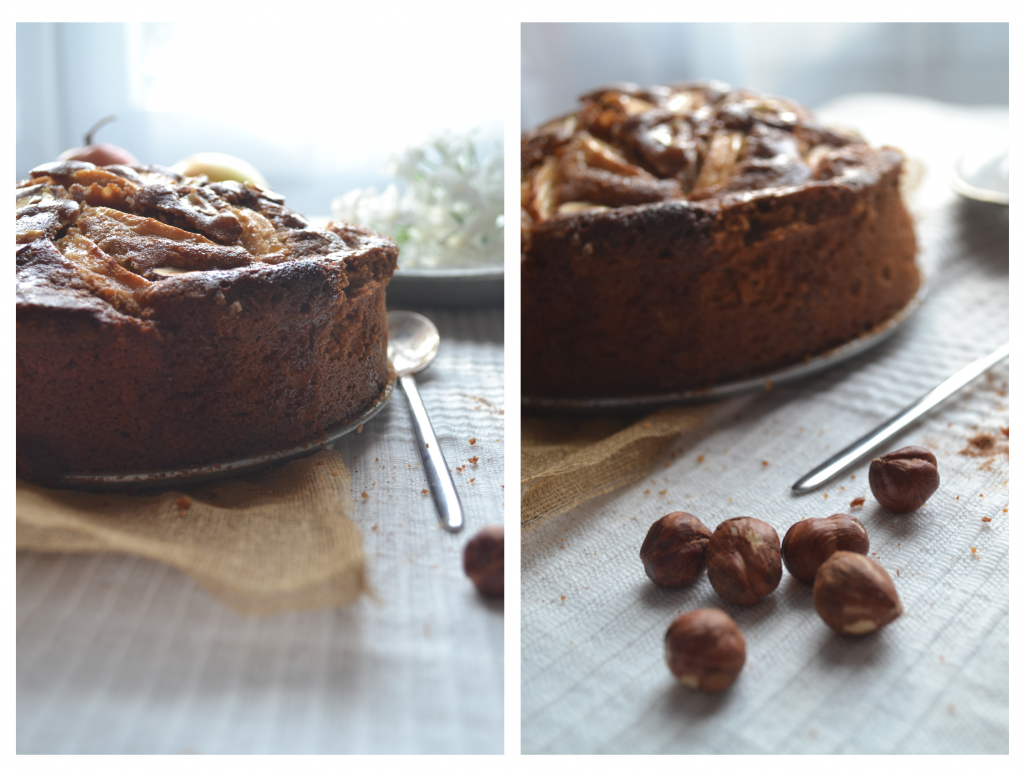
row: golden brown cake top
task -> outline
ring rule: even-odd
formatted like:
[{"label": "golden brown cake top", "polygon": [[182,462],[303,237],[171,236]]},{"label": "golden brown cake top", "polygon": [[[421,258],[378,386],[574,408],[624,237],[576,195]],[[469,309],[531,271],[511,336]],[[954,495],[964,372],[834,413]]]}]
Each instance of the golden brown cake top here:
[{"label": "golden brown cake top", "polygon": [[866,148],[855,134],[827,129],[806,109],[786,99],[733,89],[716,81],[641,88],[630,83],[605,87],[581,97],[581,108],[522,136],[522,212],[524,227],[560,215],[671,200],[716,200],[733,193],[749,193],[797,186],[809,182],[850,176],[860,161],[843,151]]},{"label": "golden brown cake top", "polygon": [[[84,289],[125,314],[145,315],[138,298],[155,286],[197,271],[254,270],[301,259],[317,259],[343,267],[383,253],[390,256],[392,267],[397,250],[392,243],[371,231],[345,224],[329,224],[326,230],[313,228],[306,218],[284,204],[284,197],[249,183],[229,181],[212,183],[204,176],[187,178],[169,169],[151,165],[98,167],[83,161],[60,161],[36,167],[16,188],[16,237],[19,273],[19,302],[23,286],[37,285],[39,278],[23,281],[21,254],[38,241],[45,241],[63,257],[61,272],[51,278],[47,286],[64,286],[78,294]],[[32,253],[38,254],[44,248],[36,244]]]}]

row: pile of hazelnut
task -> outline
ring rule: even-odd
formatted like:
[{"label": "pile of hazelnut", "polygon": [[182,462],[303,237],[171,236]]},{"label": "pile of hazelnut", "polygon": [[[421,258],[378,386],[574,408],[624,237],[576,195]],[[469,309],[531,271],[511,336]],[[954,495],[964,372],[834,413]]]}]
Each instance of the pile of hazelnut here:
[{"label": "pile of hazelnut", "polygon": [[[783,565],[799,582],[813,586],[813,605],[825,623],[840,635],[862,635],[875,631],[896,619],[904,611],[892,580],[879,563],[866,556],[870,546],[866,529],[855,516],[844,514],[802,520],[791,526],[781,544],[774,528],[762,520],[745,516],[725,520],[712,532],[698,518],[686,512],[673,512],[652,524],[639,553],[647,575],[654,583],[668,589],[692,585],[707,567],[708,578],[715,592],[732,605],[752,606],[779,586]],[[721,691],[732,684],[745,663],[745,640],[736,623],[721,609],[707,608],[684,613],[671,623],[665,637],[666,662],[681,684],[707,691]],[[873,495],[883,507],[895,513],[908,513],[921,507],[940,485],[935,455],[923,448],[912,446],[876,458],[870,465],[869,482]]]}]

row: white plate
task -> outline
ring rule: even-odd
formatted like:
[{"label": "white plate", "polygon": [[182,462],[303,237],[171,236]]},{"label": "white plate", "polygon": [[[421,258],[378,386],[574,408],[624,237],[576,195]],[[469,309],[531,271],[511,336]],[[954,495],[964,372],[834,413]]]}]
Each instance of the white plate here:
[{"label": "white plate", "polygon": [[504,272],[502,267],[483,267],[485,268],[401,269],[396,272],[387,288],[387,300],[389,305],[397,305],[448,307],[490,306],[502,305],[504,301]]},{"label": "white plate", "polygon": [[617,411],[675,404],[696,404],[759,391],[767,391],[776,385],[800,379],[825,370],[861,354],[893,335],[920,307],[927,295],[928,286],[923,276],[917,293],[901,311],[865,335],[806,361],[752,378],[720,384],[706,389],[665,394],[602,398],[574,399],[523,397],[522,406],[532,410],[583,412]]},{"label": "white plate", "polygon": [[317,450],[358,428],[378,413],[391,397],[396,380],[393,369],[385,386],[368,410],[358,417],[328,430],[314,439],[295,446],[250,457],[189,467],[136,473],[70,474],[62,476],[59,481],[59,486],[84,490],[102,491],[132,488],[143,489],[165,488],[203,482],[245,474],[262,469],[271,464],[294,458]]},{"label": "white plate", "polygon": [[998,153],[993,155],[990,150],[969,152],[960,158],[955,167],[952,186],[960,194],[971,199],[998,204],[1009,205],[1009,149],[1004,149]]},{"label": "white plate", "polygon": [[[401,268],[402,261],[400,253],[398,262],[400,269],[396,271],[387,288],[387,301],[389,306],[443,307],[499,306],[504,303],[504,271],[502,266],[443,268]],[[333,219],[329,216],[307,217],[313,226],[322,229]]]}]

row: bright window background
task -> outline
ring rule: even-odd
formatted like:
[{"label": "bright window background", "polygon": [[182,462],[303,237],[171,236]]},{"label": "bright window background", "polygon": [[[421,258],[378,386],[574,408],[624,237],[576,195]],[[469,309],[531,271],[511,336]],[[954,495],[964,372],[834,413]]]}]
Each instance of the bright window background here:
[{"label": "bright window background", "polygon": [[373,27],[353,23],[341,12],[316,23],[263,22],[222,24],[17,24],[17,176],[81,143],[83,134],[100,118],[115,113],[119,120],[100,129],[95,139],[125,147],[141,161],[170,165],[190,154],[203,151],[227,152],[253,163],[297,210],[312,215],[328,215],[332,198],[349,189],[388,183],[382,169],[392,154],[444,130],[463,132],[478,129],[481,150],[489,150],[502,139],[505,96],[493,88],[502,67],[495,47],[477,21],[450,19],[425,25],[412,20]]},{"label": "bright window background", "polygon": [[522,24],[522,129],[527,129],[574,109],[578,95],[612,81],[631,81],[643,85],[712,78],[752,90],[786,96],[812,108],[832,98],[855,92],[885,92],[917,95],[959,104],[1009,104],[1009,24],[924,24],[880,23],[732,24],[694,23],[690,24]]}]

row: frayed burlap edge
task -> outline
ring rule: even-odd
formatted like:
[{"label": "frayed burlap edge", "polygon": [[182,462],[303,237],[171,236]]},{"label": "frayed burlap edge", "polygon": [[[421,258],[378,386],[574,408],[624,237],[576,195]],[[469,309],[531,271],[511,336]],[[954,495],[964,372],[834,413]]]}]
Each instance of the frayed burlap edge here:
[{"label": "frayed burlap edge", "polygon": [[532,529],[547,519],[564,513],[586,501],[639,481],[679,434],[694,429],[711,417],[720,404],[666,408],[642,418],[626,417],[584,420],[545,416],[523,417],[521,503],[521,523],[523,530]]},{"label": "frayed burlap edge", "polygon": [[350,604],[368,591],[361,533],[351,519],[353,512],[350,476],[337,452],[326,450],[255,474],[158,493],[118,494],[49,489],[17,481],[17,549],[47,552],[108,552],[132,554],[159,561],[186,573],[227,605],[241,612],[253,615]]}]

